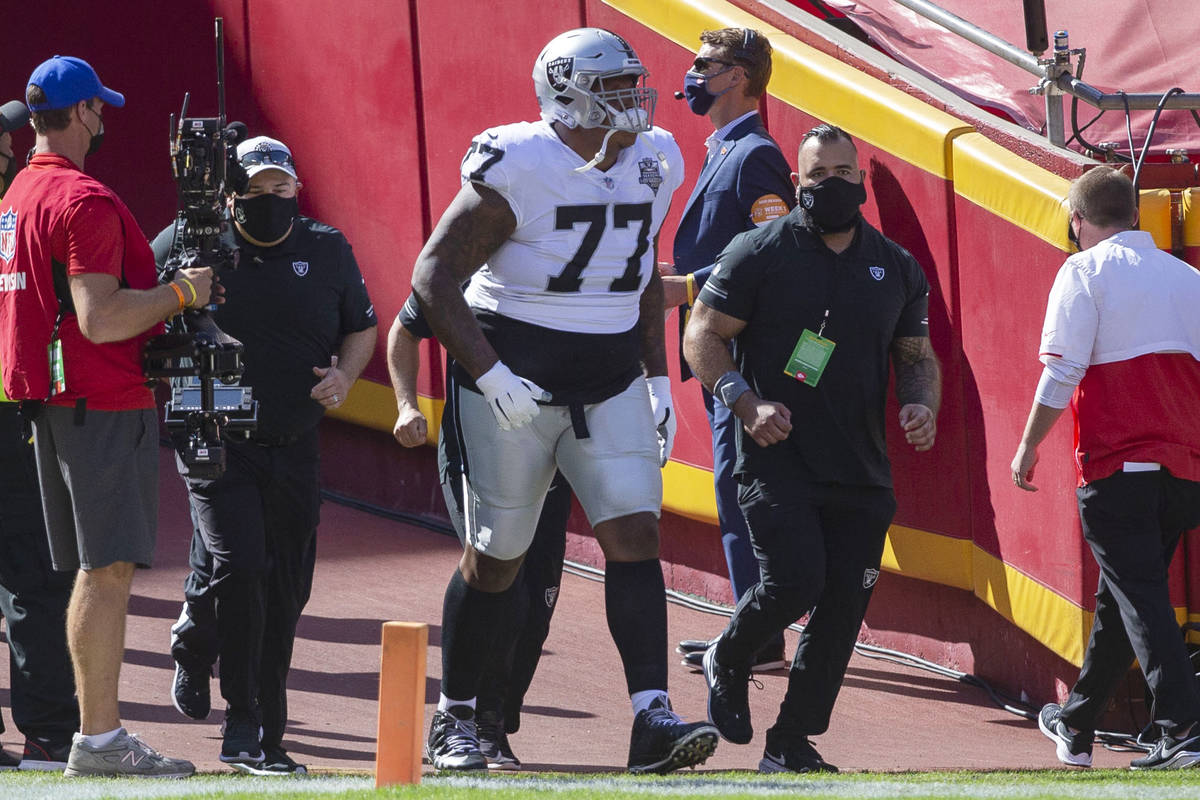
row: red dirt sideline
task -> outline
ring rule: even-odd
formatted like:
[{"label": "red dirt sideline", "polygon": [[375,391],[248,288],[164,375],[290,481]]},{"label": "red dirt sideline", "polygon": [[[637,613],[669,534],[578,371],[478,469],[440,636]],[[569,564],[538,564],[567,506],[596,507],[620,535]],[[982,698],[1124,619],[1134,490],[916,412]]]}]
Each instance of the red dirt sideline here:
[{"label": "red dirt sideline", "polygon": [[[327,502],[323,505],[314,591],[299,629],[290,683],[290,723],[285,745],[298,761],[323,770],[374,770],[380,626],[386,620],[429,622],[426,725],[437,697],[440,668],[440,613],[445,582],[458,559],[459,547],[454,538]],[[1057,767],[1053,747],[1031,723],[994,707],[983,691],[933,673],[854,656],[828,733],[814,739],[825,759],[849,770],[1024,769]],[[622,769],[626,762],[631,716],[619,661],[604,622],[603,586],[597,582],[567,574],[541,668],[527,699],[521,730],[510,739],[526,770],[595,771]],[[180,609],[190,529],[184,490],[175,472],[171,450],[162,450],[160,526],[156,567],[137,574],[131,602],[121,692],[121,710],[126,726],[165,754],[192,759],[203,772],[227,769],[218,760],[221,714],[217,683],[213,682],[215,712],[203,723],[184,719],[171,705],[169,692],[174,666],[168,654],[169,629]],[[761,754],[763,737],[786,687],[783,673],[762,676],[763,690],[750,692],[757,736],[749,746],[722,744],[703,769],[755,769]],[[671,687],[674,706],[688,720],[705,715],[705,684],[697,674],[672,666]],[[670,641],[719,632],[722,618],[670,605]],[[19,753],[22,739],[10,721],[8,689],[0,690],[7,730],[2,737],[6,750]],[[1096,767],[1124,767],[1133,755],[1096,749]],[[0,659],[0,685],[8,686],[8,659]]]}]

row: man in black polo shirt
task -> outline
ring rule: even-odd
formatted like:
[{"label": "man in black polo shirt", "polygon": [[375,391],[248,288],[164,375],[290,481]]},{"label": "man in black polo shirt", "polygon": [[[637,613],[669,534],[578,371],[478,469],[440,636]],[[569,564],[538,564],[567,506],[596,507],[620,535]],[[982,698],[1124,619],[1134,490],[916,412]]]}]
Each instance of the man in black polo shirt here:
[{"label": "man in black polo shirt", "polygon": [[746,693],[749,669],[756,651],[786,626],[812,611],[789,674],[789,685],[775,725],[768,730],[760,772],[837,771],[820,756],[807,738],[825,731],[877,577],[886,533],[896,507],[885,443],[884,418],[890,359],[895,366],[900,426],[916,450],[928,450],[934,443],[940,394],[939,368],[928,339],[927,312],[929,285],[913,257],[863,220],[859,208],[866,196],[854,141],[839,128],[822,124],[804,135],[799,152],[797,207],[785,217],[733,239],[702,291],[685,335],[684,352],[696,376],[741,420],[735,473],[741,484],[739,497],[761,565],[762,581],[742,598],[726,630],[706,652],[703,663],[709,690],[709,717],[727,740],[746,744],[753,738]]},{"label": "man in black polo shirt", "polygon": [[[173,629],[172,654],[177,664],[172,694],[177,710],[201,720],[210,712],[209,681],[212,665],[219,659],[220,689],[226,703],[221,760],[242,771],[265,775],[305,772],[280,745],[287,720],[286,684],[297,623],[311,591],[319,510],[318,424],[326,410],[340,406],[372,354],[376,339],[376,317],[349,243],[339,230],[298,214],[297,196],[300,185],[290,150],[281,141],[259,136],[240,143],[236,153],[250,180],[245,194],[230,198],[235,243],[240,251],[239,267],[221,273],[227,301],[212,315],[218,327],[244,344],[242,385],[250,385],[259,404],[257,429],[246,437],[229,436],[225,473],[214,480],[192,478],[181,461],[195,527],[183,612]],[[163,264],[172,247],[173,226],[154,240],[156,259]]]}]

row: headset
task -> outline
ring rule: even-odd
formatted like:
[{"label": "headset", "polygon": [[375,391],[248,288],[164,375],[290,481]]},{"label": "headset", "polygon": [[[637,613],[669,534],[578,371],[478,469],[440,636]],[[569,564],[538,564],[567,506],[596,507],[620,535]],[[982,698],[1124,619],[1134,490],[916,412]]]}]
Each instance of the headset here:
[{"label": "headset", "polygon": [[754,63],[759,60],[759,54],[755,52],[755,47],[757,43],[758,35],[753,29],[745,28],[743,31],[743,41],[741,47],[733,52],[733,57]]}]

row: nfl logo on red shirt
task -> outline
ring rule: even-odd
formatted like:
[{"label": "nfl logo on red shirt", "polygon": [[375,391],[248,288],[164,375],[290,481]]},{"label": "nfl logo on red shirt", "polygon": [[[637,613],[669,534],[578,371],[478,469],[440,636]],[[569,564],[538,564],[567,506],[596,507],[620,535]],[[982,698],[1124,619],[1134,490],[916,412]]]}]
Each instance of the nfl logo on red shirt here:
[{"label": "nfl logo on red shirt", "polygon": [[10,210],[0,215],[0,259],[11,260],[15,254],[17,212]]}]

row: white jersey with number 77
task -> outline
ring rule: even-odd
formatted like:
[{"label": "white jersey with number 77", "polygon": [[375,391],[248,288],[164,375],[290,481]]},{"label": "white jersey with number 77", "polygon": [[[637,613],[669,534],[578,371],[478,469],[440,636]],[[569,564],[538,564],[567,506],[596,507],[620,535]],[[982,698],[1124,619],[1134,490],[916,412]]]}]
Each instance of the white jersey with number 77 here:
[{"label": "white jersey with number 77", "polygon": [[475,137],[462,164],[462,182],[474,181],[498,191],[511,206],[518,225],[510,238],[497,250],[472,281],[465,294],[470,307],[552,329],[583,333],[617,333],[630,330],[638,320],[640,296],[655,269],[653,244],[669,208],[672,195],[684,180],[682,155],[671,133],[655,127],[621,152],[615,164],[604,172],[594,168],[581,173],[574,170],[586,161],[564,144],[546,121],[518,122],[490,129]]}]

